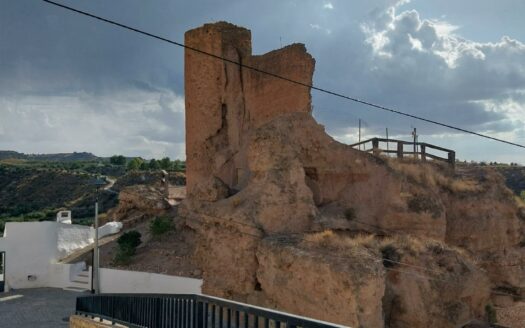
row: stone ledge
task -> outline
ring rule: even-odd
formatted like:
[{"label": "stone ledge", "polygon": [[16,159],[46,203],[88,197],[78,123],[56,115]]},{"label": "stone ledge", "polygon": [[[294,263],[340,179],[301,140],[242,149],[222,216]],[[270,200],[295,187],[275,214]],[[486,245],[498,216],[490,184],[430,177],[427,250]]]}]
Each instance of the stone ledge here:
[{"label": "stone ledge", "polygon": [[102,322],[97,319],[91,319],[91,318],[78,315],[72,315],[71,317],[70,315],[69,327],[72,328],[95,328],[118,327],[128,327],[123,325],[118,324],[112,325],[110,321],[106,320],[103,320]]}]

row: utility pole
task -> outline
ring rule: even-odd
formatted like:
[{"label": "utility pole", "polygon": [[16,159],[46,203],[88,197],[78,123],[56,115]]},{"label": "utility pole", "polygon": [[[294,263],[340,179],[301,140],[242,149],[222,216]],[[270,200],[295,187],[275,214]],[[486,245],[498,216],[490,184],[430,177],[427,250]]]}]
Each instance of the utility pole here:
[{"label": "utility pole", "polygon": [[95,213],[94,226],[95,232],[93,253],[93,257],[92,284],[93,284],[92,288],[95,294],[100,294],[100,276],[99,245],[99,233],[98,226],[99,228],[98,215],[99,187],[106,185],[105,179],[101,179],[97,178],[92,184],[96,187],[95,209]]},{"label": "utility pole", "polygon": [[359,119],[359,134],[357,135],[359,135],[358,139],[359,137],[358,143],[359,141],[359,150],[361,150],[361,143],[360,145],[361,139],[361,119]]},{"label": "utility pole", "polygon": [[94,280],[95,284],[94,288],[95,294],[100,294],[100,288],[99,277],[100,279],[99,270],[100,266],[99,259],[99,248],[98,241],[99,243],[98,216],[98,201],[99,191],[99,187],[97,184],[96,189],[95,212],[95,217],[94,224],[95,230],[94,253],[93,274],[95,279]]}]

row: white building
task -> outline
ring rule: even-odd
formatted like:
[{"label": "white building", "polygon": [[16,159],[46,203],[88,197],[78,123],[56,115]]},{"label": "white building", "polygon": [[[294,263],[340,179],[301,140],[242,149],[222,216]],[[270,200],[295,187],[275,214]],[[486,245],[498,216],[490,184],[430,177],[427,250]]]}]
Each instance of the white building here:
[{"label": "white building", "polygon": [[[0,255],[5,253],[4,270],[4,276],[0,271],[0,292],[2,287],[1,279],[5,282],[5,290],[46,287],[61,288],[79,291],[91,290],[91,267],[87,267],[86,262],[66,263],[59,262],[73,253],[69,258],[77,258],[78,253],[91,252],[90,246],[94,241],[94,229],[90,227],[58,222],[10,222],[5,225],[4,237],[0,239]],[[102,268],[100,272],[100,291],[106,293],[178,293],[197,294],[201,293],[202,280],[184,277],[172,276],[143,272],[135,272]],[[122,224],[117,222],[111,222],[99,228],[99,239],[120,231]],[[67,214],[59,218],[67,218]]]},{"label": "white building", "polygon": [[[3,278],[6,291],[10,288],[18,289],[23,288],[50,287],[64,288],[69,287],[81,289],[90,289],[90,275],[84,262],[69,264],[57,263],[62,259],[75,251],[90,246],[94,241],[94,229],[90,227],[58,222],[9,222],[5,224],[4,236],[0,240],[0,253],[4,254],[4,267]],[[99,234],[100,238],[119,231],[121,227],[121,223],[114,223],[99,228]]]}]

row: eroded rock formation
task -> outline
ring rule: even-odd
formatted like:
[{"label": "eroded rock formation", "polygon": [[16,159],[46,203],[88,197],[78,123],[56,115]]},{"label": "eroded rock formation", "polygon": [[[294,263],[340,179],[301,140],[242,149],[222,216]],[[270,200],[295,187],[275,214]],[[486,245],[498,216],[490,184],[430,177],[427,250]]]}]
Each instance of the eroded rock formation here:
[{"label": "eroded rock formation", "polygon": [[[483,172],[484,178],[456,173],[450,168],[436,164],[393,160],[367,154],[333,140],[312,117],[310,89],[187,49],[185,56],[187,182],[188,197],[182,204],[179,212],[188,226],[197,233],[195,258],[203,270],[204,292],[216,295],[278,308],[282,310],[358,327],[455,327],[474,319],[486,320],[485,307],[491,303],[491,292],[503,287],[520,296],[523,286],[523,224],[516,201],[493,172]],[[302,45],[296,44],[259,56],[251,55],[251,36],[248,30],[222,22],[203,26],[186,33],[186,45],[253,67],[308,84],[313,80],[314,60]],[[502,269],[504,264],[515,264],[509,269]]]}]

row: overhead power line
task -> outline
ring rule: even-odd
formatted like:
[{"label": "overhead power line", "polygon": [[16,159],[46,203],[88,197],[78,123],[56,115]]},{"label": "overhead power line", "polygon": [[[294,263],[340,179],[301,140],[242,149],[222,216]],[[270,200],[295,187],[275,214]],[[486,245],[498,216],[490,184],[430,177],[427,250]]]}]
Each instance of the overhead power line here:
[{"label": "overhead power line", "polygon": [[401,111],[354,97],[349,96],[333,91],[295,80],[248,65],[205,51],[163,37],[123,24],[83,11],[49,0],[41,0],[47,3],[87,16],[146,36],[175,45],[192,51],[218,59],[251,70],[282,80],[299,85],[327,94],[362,104],[378,110],[382,110],[407,117],[447,128],[469,134],[488,139],[518,147],[525,148],[525,145],[523,145],[509,141],[473,131],[451,125]]}]

